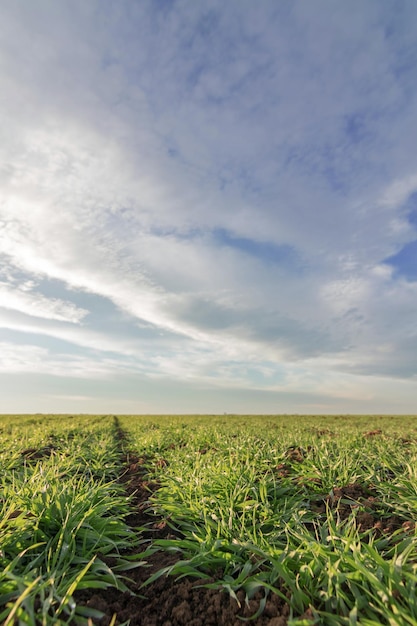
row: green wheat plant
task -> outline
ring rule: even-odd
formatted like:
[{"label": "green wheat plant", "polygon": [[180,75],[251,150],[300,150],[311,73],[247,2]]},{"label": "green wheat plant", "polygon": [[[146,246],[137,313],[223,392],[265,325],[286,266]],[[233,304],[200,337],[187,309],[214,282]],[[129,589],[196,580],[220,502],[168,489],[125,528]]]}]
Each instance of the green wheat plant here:
[{"label": "green wheat plant", "polygon": [[[417,599],[415,593],[417,562],[417,544],[414,523],[417,517],[416,498],[417,437],[414,419],[352,418],[307,418],[292,420],[278,417],[190,418],[168,416],[159,420],[157,443],[153,448],[154,463],[149,463],[148,470],[160,487],[151,498],[151,509],[155,515],[163,516],[175,532],[175,537],[154,542],[154,546],[177,555],[178,561],[153,575],[148,584],[160,576],[194,577],[199,584],[224,590],[237,600],[237,591],[244,590],[248,602],[260,589],[264,594],[257,617],[268,595],[274,593],[289,601],[291,608],[290,624],[318,624],[341,625],[362,624],[367,626],[379,624],[406,625],[417,623]],[[148,450],[152,432],[144,427],[148,418],[125,418],[121,421],[139,450]],[[361,520],[375,518],[376,528],[361,528]],[[360,498],[348,494],[352,486],[359,490]],[[307,608],[315,618],[301,618]],[[397,524],[385,532],[384,525]],[[401,439],[412,441],[401,445]]]}]

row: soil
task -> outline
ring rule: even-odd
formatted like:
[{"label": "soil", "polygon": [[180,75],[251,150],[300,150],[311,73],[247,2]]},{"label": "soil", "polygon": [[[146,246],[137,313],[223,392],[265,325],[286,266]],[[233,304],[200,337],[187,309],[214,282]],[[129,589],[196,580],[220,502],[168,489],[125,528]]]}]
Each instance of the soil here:
[{"label": "soil", "polygon": [[[247,618],[254,614],[258,608],[263,594],[259,594],[245,606],[243,591],[237,593],[241,606],[226,593],[211,589],[199,588],[200,582],[190,579],[175,580],[169,577],[162,577],[144,589],[139,589],[139,580],[135,585],[131,585],[132,591],[142,595],[133,595],[112,589],[92,594],[83,601],[79,594],[76,602],[102,611],[106,616],[92,622],[104,626],[109,626],[112,616],[117,613],[117,624],[130,620],[130,626],[241,626],[242,622],[238,616]],[[250,623],[265,626],[285,626],[288,620],[289,606],[275,594],[268,598],[263,615]],[[166,565],[167,554],[158,553],[158,560],[153,564],[155,569]],[[214,579],[208,579],[204,582],[214,582]],[[144,578],[150,573],[147,571]]]},{"label": "soil", "polygon": [[380,435],[382,435],[382,430],[380,429],[376,429],[364,433],[364,436],[368,438],[374,437]]},{"label": "soil", "polygon": [[[116,614],[116,625],[129,621],[129,626],[242,626],[242,618],[249,618],[256,613],[264,596],[263,592],[257,594],[246,604],[244,591],[237,591],[238,603],[225,591],[202,587],[200,585],[214,583],[218,578],[197,579],[188,577],[178,579],[168,576],[162,576],[147,586],[141,587],[150,576],[163,568],[172,565],[178,560],[178,556],[162,551],[157,551],[146,559],[146,566],[127,571],[127,575],[130,580],[125,582],[131,592],[121,592],[114,588],[78,591],[74,594],[77,604],[96,609],[105,615],[101,618],[93,618],[91,623],[100,626],[109,626]],[[131,499],[132,513],[125,519],[131,527],[147,527],[150,539],[172,538],[176,536],[166,520],[153,515],[149,510],[149,498],[159,485],[148,478],[148,467],[153,463],[163,468],[161,461],[130,452],[125,455],[125,470],[120,479]],[[275,594],[269,594],[262,616],[250,621],[254,626],[287,626],[290,608],[288,603]],[[119,439],[121,443],[126,444],[126,436],[115,419]],[[304,616],[307,620],[311,615],[307,612]]]},{"label": "soil", "polygon": [[415,523],[395,515],[384,515],[381,511],[381,503],[376,494],[373,490],[357,483],[353,483],[342,487],[335,487],[324,499],[316,501],[312,503],[312,510],[319,514],[325,514],[327,505],[336,510],[339,521],[346,520],[354,512],[356,512],[356,521],[358,530],[362,532],[372,529],[377,536],[384,534],[391,534],[401,528],[407,532],[414,532]]},{"label": "soil", "polygon": [[[178,556],[168,552],[158,551],[147,558],[146,566],[127,571],[129,581],[125,581],[131,593],[111,588],[103,590],[86,590],[75,592],[76,604],[98,609],[105,617],[92,619],[90,623],[99,626],[119,625],[127,623],[131,626],[242,626],[242,619],[248,619],[256,613],[264,596],[261,591],[246,604],[244,591],[237,592],[238,602],[225,591],[205,588],[200,585],[216,582],[219,578],[198,579],[187,577],[177,579],[165,575],[143,588],[144,583],[151,575],[176,562]],[[325,515],[327,506],[334,509],[340,522],[345,520],[355,512],[358,529],[363,532],[369,530],[378,535],[391,533],[400,528],[409,531],[414,531],[414,523],[395,516],[384,516],[377,496],[371,489],[356,483],[340,487],[335,487],[330,494],[313,501],[311,505],[314,512]],[[150,539],[174,538],[176,534],[169,524],[169,520],[160,518],[151,512],[149,498],[158,488],[158,483],[149,479],[148,468],[153,464],[161,468],[167,465],[166,459],[140,456],[133,452],[124,455],[125,469],[120,479],[131,499],[132,513],[125,519],[132,528],[146,527]],[[255,626],[287,626],[291,607],[287,602],[275,594],[269,594],[264,610],[260,616],[249,622]],[[297,463],[301,463],[309,452],[299,447],[291,447],[286,451],[285,461],[275,468],[276,475],[287,478]],[[115,419],[118,435],[122,447],[127,448],[128,440]],[[314,624],[314,617],[309,609],[302,617],[306,623]],[[200,449],[200,455],[209,452],[209,447]],[[375,436],[381,433],[373,431],[367,436]]]},{"label": "soil", "polygon": [[53,445],[48,445],[39,449],[35,448],[29,448],[21,451],[20,453],[24,460],[25,461],[35,461],[52,456],[58,449]]}]

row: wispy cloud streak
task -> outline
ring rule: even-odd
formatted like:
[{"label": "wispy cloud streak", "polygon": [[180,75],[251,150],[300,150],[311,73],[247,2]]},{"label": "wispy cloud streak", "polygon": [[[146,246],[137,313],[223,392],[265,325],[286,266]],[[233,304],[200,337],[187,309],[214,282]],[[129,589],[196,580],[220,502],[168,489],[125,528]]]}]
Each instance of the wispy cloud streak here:
[{"label": "wispy cloud streak", "polygon": [[[366,384],[380,389],[384,378],[394,384],[411,384],[417,377],[415,318],[417,314],[415,258],[417,173],[417,84],[415,80],[417,8],[410,2],[394,8],[385,3],[314,5],[296,1],[290,4],[209,1],[204,6],[185,0],[170,3],[41,2],[37,6],[5,3],[2,20],[0,79],[5,96],[0,103],[3,126],[0,147],[0,326],[11,335],[4,345],[9,370],[23,377],[42,361],[46,377],[70,353],[75,372],[78,361],[85,377],[110,376],[115,369],[147,381],[182,381],[218,389],[291,390],[331,398],[349,376],[349,398],[366,398]],[[90,397],[84,388],[71,396]],[[185,386],[180,399],[187,407]],[[12,358],[13,341],[19,357]]]}]

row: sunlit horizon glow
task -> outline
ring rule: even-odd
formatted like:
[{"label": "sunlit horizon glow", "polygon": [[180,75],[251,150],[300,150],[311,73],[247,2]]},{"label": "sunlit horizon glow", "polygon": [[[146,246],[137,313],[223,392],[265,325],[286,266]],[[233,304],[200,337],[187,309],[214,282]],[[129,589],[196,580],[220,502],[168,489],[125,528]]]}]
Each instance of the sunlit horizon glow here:
[{"label": "sunlit horizon glow", "polygon": [[0,156],[0,413],[287,413],[292,414],[417,413],[417,76],[417,5],[412,0],[395,5],[377,2],[264,2],[260,5],[240,0],[195,3],[190,0],[118,3],[107,0],[19,3],[3,2],[0,38],[1,129]]}]

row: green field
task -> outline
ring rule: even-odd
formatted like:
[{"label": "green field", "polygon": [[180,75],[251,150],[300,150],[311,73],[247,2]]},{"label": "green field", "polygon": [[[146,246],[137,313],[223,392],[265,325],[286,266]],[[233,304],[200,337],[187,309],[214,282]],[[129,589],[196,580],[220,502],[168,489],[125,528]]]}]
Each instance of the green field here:
[{"label": "green field", "polygon": [[[417,625],[417,544],[415,524],[417,516],[417,417],[409,416],[105,416],[0,416],[0,622],[6,625],[99,624],[219,624],[226,599],[239,618],[250,619],[256,624],[287,625]],[[214,593],[221,594],[223,605],[193,622],[191,599],[183,599],[184,617],[177,610],[169,620],[146,615],[146,600],[168,583],[172,597],[186,582],[214,601]],[[130,596],[140,598],[142,614],[115,609]],[[119,602],[110,604],[110,592]]]}]

